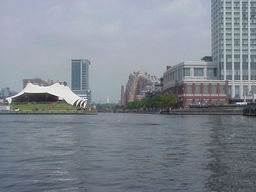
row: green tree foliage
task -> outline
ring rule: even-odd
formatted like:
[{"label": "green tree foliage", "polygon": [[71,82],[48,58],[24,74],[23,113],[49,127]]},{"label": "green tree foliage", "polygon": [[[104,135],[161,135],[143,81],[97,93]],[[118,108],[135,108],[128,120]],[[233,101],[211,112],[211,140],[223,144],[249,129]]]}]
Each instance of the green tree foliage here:
[{"label": "green tree foliage", "polygon": [[170,93],[166,93],[162,94],[158,93],[157,94],[151,97],[148,97],[144,98],[139,101],[137,100],[133,102],[129,102],[126,106],[127,109],[131,109],[148,108],[163,108],[171,106],[177,104],[177,98],[174,94]]},{"label": "green tree foliage", "polygon": [[161,96],[163,96],[162,101],[162,106],[169,106],[177,104],[177,98],[174,94],[166,93],[165,93]]},{"label": "green tree foliage", "polygon": [[140,104],[141,106],[140,101],[137,101],[137,100],[133,102],[129,102],[126,106],[126,108],[131,109],[135,109],[140,108]]}]

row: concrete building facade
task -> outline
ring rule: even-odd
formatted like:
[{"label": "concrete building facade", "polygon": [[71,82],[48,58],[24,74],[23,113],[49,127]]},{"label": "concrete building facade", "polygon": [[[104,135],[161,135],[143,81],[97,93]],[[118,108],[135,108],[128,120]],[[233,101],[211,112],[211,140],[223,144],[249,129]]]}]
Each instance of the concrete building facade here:
[{"label": "concrete building facade", "polygon": [[230,94],[230,98],[235,100],[248,99],[252,99],[256,93],[256,0],[211,0],[211,12],[212,46],[213,63],[217,65],[218,69],[218,79],[228,81],[228,89]]}]

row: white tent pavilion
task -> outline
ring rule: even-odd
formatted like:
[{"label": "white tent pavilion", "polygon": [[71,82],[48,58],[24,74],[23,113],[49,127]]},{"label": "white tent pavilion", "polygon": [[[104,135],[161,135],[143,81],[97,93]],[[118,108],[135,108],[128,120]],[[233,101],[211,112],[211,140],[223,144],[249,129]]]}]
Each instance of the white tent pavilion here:
[{"label": "white tent pavilion", "polygon": [[41,86],[35,85],[31,83],[28,83],[27,85],[22,91],[15,95],[6,99],[9,104],[16,101],[23,100],[24,100],[24,98],[32,97],[33,96],[34,98],[40,95],[42,98],[42,94],[45,98],[49,97],[51,98],[55,98],[58,100],[63,100],[67,102],[69,104],[78,107],[83,107],[85,108],[87,104],[87,100],[86,98],[82,98],[77,95],[71,91],[69,87],[59,83],[56,83],[50,86]]}]

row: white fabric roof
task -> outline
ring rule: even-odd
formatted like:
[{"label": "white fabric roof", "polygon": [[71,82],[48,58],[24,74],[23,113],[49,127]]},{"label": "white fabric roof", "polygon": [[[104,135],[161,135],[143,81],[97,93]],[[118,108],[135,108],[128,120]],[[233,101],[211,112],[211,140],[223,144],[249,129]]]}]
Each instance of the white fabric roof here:
[{"label": "white fabric roof", "polygon": [[45,93],[53,95],[59,97],[62,101],[62,99],[66,101],[68,104],[73,105],[76,103],[76,106],[83,107],[85,107],[87,103],[87,99],[82,98],[77,95],[71,91],[71,89],[67,86],[63,85],[59,83],[56,83],[50,86],[41,86],[35,85],[31,83],[28,83],[27,85],[22,91],[15,95],[6,99],[9,102],[7,103],[12,103],[13,98],[16,98],[26,93]]}]

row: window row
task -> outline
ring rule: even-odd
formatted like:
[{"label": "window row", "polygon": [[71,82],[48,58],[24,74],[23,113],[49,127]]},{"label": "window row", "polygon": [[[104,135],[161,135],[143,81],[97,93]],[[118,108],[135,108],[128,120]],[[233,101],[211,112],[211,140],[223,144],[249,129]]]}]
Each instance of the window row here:
[{"label": "window row", "polygon": [[189,94],[200,94],[204,95],[217,94],[225,94],[226,92],[226,86],[224,85],[213,85],[207,84],[209,85],[187,85],[186,89],[186,93]]}]

